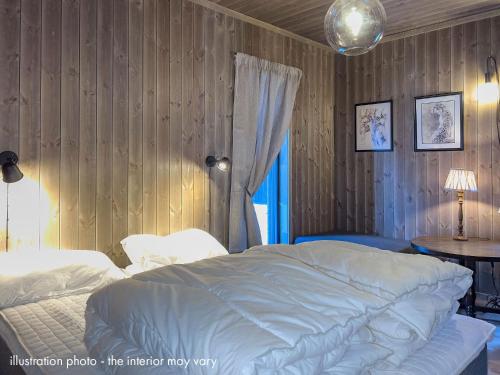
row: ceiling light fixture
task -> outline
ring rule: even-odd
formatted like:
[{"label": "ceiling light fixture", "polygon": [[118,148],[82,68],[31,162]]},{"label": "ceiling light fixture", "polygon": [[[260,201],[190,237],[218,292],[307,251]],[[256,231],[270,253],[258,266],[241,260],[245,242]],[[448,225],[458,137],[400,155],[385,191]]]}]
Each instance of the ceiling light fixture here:
[{"label": "ceiling light fixture", "polygon": [[328,43],[338,52],[345,55],[352,56],[364,54],[374,48],[381,40],[383,36],[387,18],[384,7],[379,0],[336,0],[330,7],[325,17],[324,23],[325,33]]}]

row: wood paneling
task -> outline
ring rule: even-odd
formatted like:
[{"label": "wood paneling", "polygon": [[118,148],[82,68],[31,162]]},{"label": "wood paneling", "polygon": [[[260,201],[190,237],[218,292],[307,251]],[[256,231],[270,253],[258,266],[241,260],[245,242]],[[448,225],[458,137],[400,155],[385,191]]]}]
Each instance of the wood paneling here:
[{"label": "wood paneling", "polygon": [[[335,176],[336,230],[359,230],[363,232],[373,232],[389,237],[410,239],[422,235],[449,235],[456,230],[457,203],[454,193],[444,190],[444,183],[451,167],[472,169],[475,173],[478,183],[478,193],[466,193],[465,214],[465,230],[471,236],[497,238],[499,215],[495,212],[500,204],[498,189],[498,173],[492,164],[498,161],[499,146],[496,137],[495,118],[492,106],[479,104],[476,99],[477,84],[483,82],[486,56],[498,50],[498,35],[500,31],[500,18],[492,18],[383,44],[365,56],[350,58],[336,56],[336,122]],[[444,93],[451,91],[464,91],[465,150],[458,152],[437,152],[415,153],[413,144],[414,124],[414,96]],[[361,176],[370,176],[371,163],[354,162],[363,157],[355,153],[351,133],[354,127],[351,107],[357,102],[366,99],[366,87],[374,86],[373,100],[394,100],[394,153],[374,153],[374,175],[364,181]],[[374,221],[373,231],[362,216],[370,211],[367,204],[372,198],[376,207],[369,215],[368,222]],[[346,92],[345,99],[340,93]]]},{"label": "wood paneling", "polygon": [[[23,0],[0,0],[0,148],[18,151],[26,180],[34,183],[36,204],[23,209],[15,203],[12,209],[21,213],[12,217],[11,228],[24,226],[23,237],[12,237],[11,248],[31,246],[98,249],[108,254],[121,266],[127,262],[119,243],[128,234],[144,232],[164,234],[190,227],[209,229],[223,244],[228,242],[229,175],[205,168],[204,161],[208,154],[231,156],[234,53],[240,51],[301,68],[305,73],[297,97],[291,129],[291,216],[293,235],[332,230],[333,220],[333,100],[334,58],[331,52],[287,35],[280,34],[185,0],[44,0],[40,3]],[[5,185],[0,183],[0,219],[5,217]],[[44,193],[49,195],[48,210],[42,210]],[[29,217],[34,225],[26,226],[21,216]],[[5,248],[5,240],[0,238],[0,250]],[[11,186],[14,195],[20,183]]]},{"label": "wood paneling", "polygon": [[[211,0],[213,2],[248,16],[268,23],[319,42],[326,43],[323,27],[323,23],[326,12],[333,2],[332,0],[251,0]],[[472,16],[500,9],[500,5],[497,0],[420,0],[416,1],[388,0],[381,0],[387,14],[387,25],[385,35],[389,36],[401,33],[410,32],[415,29]]]}]

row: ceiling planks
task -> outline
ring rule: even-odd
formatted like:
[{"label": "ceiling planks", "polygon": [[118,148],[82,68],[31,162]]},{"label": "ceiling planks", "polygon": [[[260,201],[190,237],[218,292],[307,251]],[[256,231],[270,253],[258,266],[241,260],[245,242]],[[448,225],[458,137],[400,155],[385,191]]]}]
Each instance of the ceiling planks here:
[{"label": "ceiling planks", "polygon": [[[323,20],[326,13],[333,0],[222,0],[211,0],[213,2],[245,15],[271,24],[310,39],[320,42],[325,43],[323,27]],[[475,15],[500,9],[500,0],[381,0],[387,12],[388,22],[385,35],[389,36],[402,33],[406,33],[411,30]]]}]

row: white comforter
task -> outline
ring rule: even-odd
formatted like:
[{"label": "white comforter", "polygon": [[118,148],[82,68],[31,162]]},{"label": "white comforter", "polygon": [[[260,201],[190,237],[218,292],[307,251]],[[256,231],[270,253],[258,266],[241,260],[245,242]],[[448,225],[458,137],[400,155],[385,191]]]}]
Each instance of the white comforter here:
[{"label": "white comforter", "polygon": [[[90,354],[101,362],[108,374],[314,374],[318,373],[347,374],[369,373],[373,369],[396,368],[412,352],[423,346],[427,341],[458,308],[457,300],[464,295],[472,281],[469,269],[430,257],[392,253],[360,245],[333,241],[323,241],[292,246],[278,245],[253,248],[243,254],[220,257],[185,265],[174,265],[143,273],[107,286],[90,297],[87,308],[85,342]],[[130,358],[142,358],[144,363],[130,366]],[[124,362],[109,360],[119,358]]]}]

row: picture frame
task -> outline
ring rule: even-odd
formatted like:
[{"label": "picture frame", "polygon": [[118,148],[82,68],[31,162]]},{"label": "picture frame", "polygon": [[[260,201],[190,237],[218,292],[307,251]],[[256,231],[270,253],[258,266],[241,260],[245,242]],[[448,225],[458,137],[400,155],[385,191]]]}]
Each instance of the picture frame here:
[{"label": "picture frame", "polygon": [[355,130],[355,152],[390,152],[394,150],[393,135],[393,101],[391,100],[355,104],[354,116]]},{"label": "picture frame", "polygon": [[464,150],[464,129],[463,92],[453,92],[441,94],[415,97],[414,143],[414,152],[451,151],[460,151]]}]

